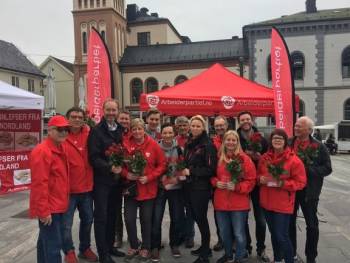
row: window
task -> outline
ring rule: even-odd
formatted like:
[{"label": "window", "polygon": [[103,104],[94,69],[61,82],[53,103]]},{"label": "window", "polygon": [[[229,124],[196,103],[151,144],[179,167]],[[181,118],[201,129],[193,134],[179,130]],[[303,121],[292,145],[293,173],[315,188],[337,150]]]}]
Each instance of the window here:
[{"label": "window", "polygon": [[94,0],[90,0],[90,8],[94,8]]},{"label": "window", "polygon": [[96,7],[100,7],[100,0],[96,0]]},{"label": "window", "polygon": [[181,83],[187,80],[188,78],[187,77],[183,75],[180,75],[176,77],[174,81],[175,86],[176,85]]},{"label": "window", "polygon": [[12,86],[20,87],[19,86],[19,77],[13,76],[12,77]]},{"label": "window", "polygon": [[84,0],[84,8],[87,8],[88,6],[88,0]]},{"label": "window", "polygon": [[305,116],[305,104],[303,100],[299,99],[299,117],[304,116]]},{"label": "window", "polygon": [[28,79],[28,91],[33,92],[35,92],[34,81],[33,79]]},{"label": "window", "polygon": [[82,52],[83,54],[87,54],[87,32],[83,32],[82,35]]},{"label": "window", "polygon": [[107,6],[106,5],[106,0],[103,0],[102,3],[103,7]]},{"label": "window", "polygon": [[141,32],[137,34],[137,35],[138,46],[145,46],[150,45],[151,41],[150,40],[150,32]]},{"label": "window", "polygon": [[292,70],[294,78],[294,80],[303,80],[304,78],[304,69],[305,63],[304,56],[300,51],[296,51],[291,54],[292,66]]},{"label": "window", "polygon": [[269,55],[267,59],[267,75],[268,81],[272,81],[272,75],[271,60],[271,55]]},{"label": "window", "polygon": [[101,32],[101,36],[104,41],[106,41],[105,31],[103,29]]},{"label": "window", "polygon": [[140,96],[143,91],[143,85],[142,80],[138,78],[134,78],[131,82],[131,102],[132,104],[136,104],[139,103]]},{"label": "window", "polygon": [[343,51],[342,56],[342,77],[345,78],[350,78],[350,46],[349,46]]},{"label": "window", "polygon": [[349,98],[345,101],[344,106],[344,120],[350,120],[350,98]]},{"label": "window", "polygon": [[78,6],[80,10],[82,7],[82,0],[79,0],[78,2]]},{"label": "window", "polygon": [[150,93],[153,92],[158,91],[158,82],[155,78],[151,77],[146,80],[146,93]]}]

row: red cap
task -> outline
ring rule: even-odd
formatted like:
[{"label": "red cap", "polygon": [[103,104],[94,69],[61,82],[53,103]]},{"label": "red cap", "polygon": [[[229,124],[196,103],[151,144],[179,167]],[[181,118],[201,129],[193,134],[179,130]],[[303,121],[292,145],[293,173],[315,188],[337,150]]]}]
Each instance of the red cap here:
[{"label": "red cap", "polygon": [[48,123],[48,127],[53,127],[51,126],[60,127],[65,127],[69,126],[69,124],[65,117],[61,115],[58,115],[51,117]]}]

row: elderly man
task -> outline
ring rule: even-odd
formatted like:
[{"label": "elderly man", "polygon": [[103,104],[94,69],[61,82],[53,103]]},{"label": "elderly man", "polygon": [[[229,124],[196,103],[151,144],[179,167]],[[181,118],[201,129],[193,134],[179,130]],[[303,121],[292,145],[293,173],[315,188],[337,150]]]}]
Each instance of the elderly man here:
[{"label": "elderly man", "polygon": [[88,160],[87,140],[89,133],[89,127],[84,123],[85,115],[85,111],[78,107],[72,107],[67,112],[66,116],[70,124],[68,136],[65,143],[70,168],[69,172],[70,188],[70,198],[68,211],[64,215],[63,219],[64,225],[63,246],[63,250],[65,254],[65,263],[78,263],[76,256],[72,236],[72,229],[74,214],[77,209],[79,212],[80,223],[79,232],[79,252],[80,250],[79,257],[91,262],[97,262],[97,257],[90,247],[91,243],[91,231],[93,220],[93,202],[92,198],[93,180],[93,172]]},{"label": "elderly man", "polygon": [[67,210],[69,202],[69,185],[68,162],[65,148],[62,144],[66,139],[68,132],[68,121],[62,116],[57,115],[51,118],[48,123],[48,137],[33,149],[30,156],[31,181],[30,204],[30,216],[39,218],[39,235],[37,243],[37,263],[62,263],[61,255],[63,230],[63,214]]},{"label": "elderly man", "polygon": [[331,162],[329,154],[325,146],[320,142],[316,140],[311,136],[314,124],[312,120],[306,116],[298,118],[294,128],[295,136],[292,140],[291,146],[304,163],[307,175],[307,186],[302,190],[297,192],[296,197],[294,214],[290,226],[290,237],[293,244],[295,257],[296,259],[296,250],[297,246],[296,237],[296,220],[297,212],[300,206],[304,216],[306,224],[306,237],[305,254],[307,259],[307,263],[312,263],[316,262],[318,241],[319,237],[319,230],[317,212],[318,203],[323,183],[323,179],[332,172]]},{"label": "elderly man", "polygon": [[121,204],[120,193],[120,175],[122,168],[118,166],[111,165],[108,158],[105,153],[108,148],[114,143],[118,144],[122,143],[123,131],[123,127],[116,121],[118,114],[118,102],[113,99],[107,99],[103,105],[103,109],[104,115],[99,124],[92,129],[88,139],[89,159],[93,168],[94,176],[94,187],[93,191],[94,207],[94,227],[96,244],[100,263],[111,263],[115,262],[110,256],[123,257],[125,254],[113,247],[115,239],[115,227],[118,208]]}]

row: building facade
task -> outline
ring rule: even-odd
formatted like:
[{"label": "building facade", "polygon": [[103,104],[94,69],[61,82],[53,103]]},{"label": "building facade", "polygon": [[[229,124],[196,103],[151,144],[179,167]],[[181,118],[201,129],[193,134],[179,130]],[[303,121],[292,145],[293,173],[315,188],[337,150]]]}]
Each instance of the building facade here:
[{"label": "building facade", "polygon": [[319,125],[338,122],[344,119],[350,119],[350,8],[346,8],[317,11],[315,0],[306,0],[306,11],[275,19],[244,26],[243,33],[245,40],[245,45],[249,53],[250,79],[271,87],[270,43],[271,27],[275,25],[284,37],[290,52],[296,92],[300,97],[301,115],[308,115]]}]

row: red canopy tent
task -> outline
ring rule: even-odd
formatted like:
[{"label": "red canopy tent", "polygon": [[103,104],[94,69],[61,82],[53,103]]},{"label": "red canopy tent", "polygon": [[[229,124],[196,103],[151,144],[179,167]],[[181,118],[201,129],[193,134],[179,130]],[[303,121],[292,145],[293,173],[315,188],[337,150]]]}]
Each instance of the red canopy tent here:
[{"label": "red canopy tent", "polygon": [[220,64],[216,64],[198,75],[182,83],[166,89],[147,94],[142,94],[140,98],[140,110],[145,111],[151,108],[156,108],[162,112],[172,116],[202,114],[206,116],[219,115],[234,116],[243,111],[250,111],[255,116],[263,116],[274,115],[274,94],[272,89],[243,78],[230,71]]}]

